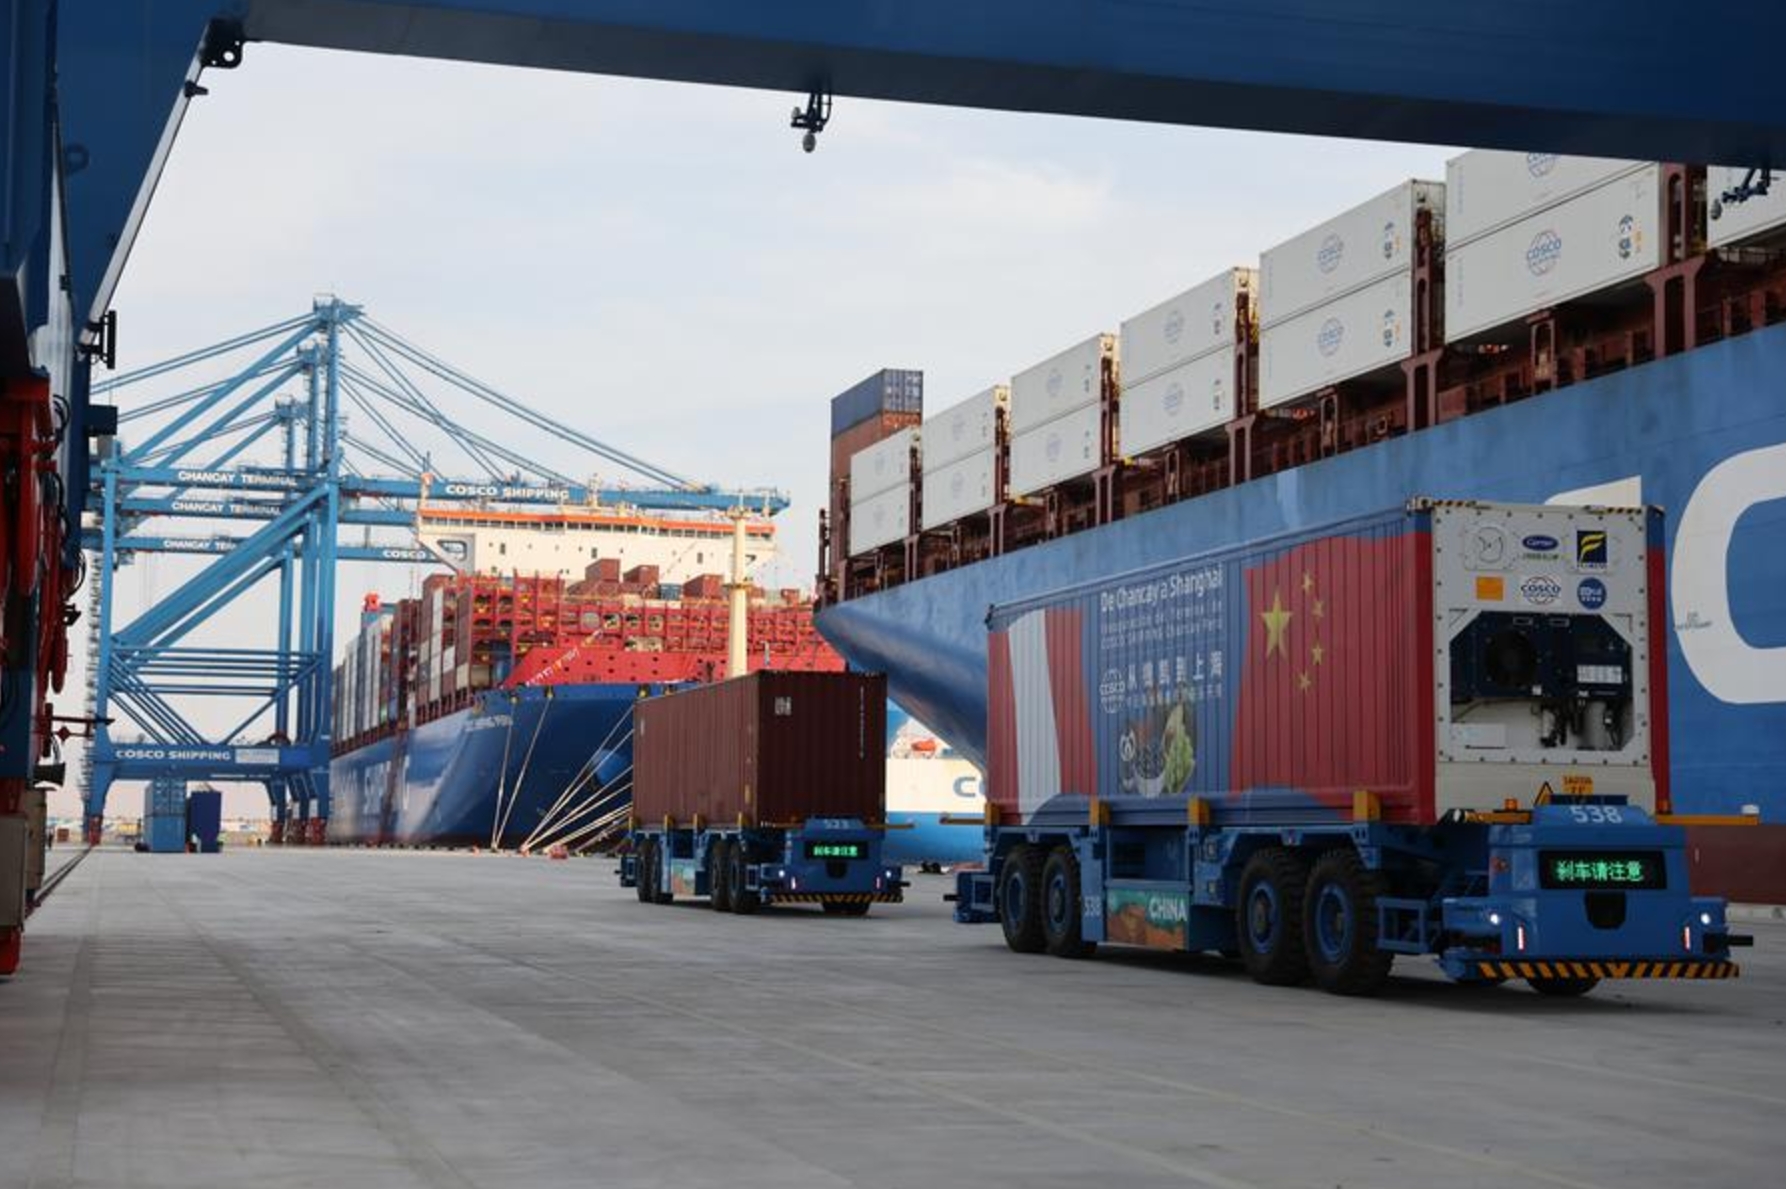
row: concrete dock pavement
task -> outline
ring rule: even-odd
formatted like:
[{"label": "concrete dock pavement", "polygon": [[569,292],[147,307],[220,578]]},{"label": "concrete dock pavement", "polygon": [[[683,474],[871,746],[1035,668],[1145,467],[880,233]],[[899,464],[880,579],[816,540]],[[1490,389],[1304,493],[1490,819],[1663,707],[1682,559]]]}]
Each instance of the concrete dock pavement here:
[{"label": "concrete dock pavement", "polygon": [[611,862],[392,852],[255,850],[203,856],[95,852],[31,921],[25,969],[0,987],[0,1186],[465,1187],[1144,1186],[1753,1186],[1777,1184],[1786,1156],[1786,928],[1764,921],[1734,983],[1617,983],[1581,1001],[1547,1001],[1521,988],[1473,989],[1445,985],[1423,962],[1405,960],[1385,997],[1361,1001],[1255,985],[1220,960],[1113,952],[1079,963],[1007,953],[996,929],[952,925],[939,878],[919,877],[910,902],[855,921],[792,908],[739,919],[693,903],[646,907],[615,885]]}]

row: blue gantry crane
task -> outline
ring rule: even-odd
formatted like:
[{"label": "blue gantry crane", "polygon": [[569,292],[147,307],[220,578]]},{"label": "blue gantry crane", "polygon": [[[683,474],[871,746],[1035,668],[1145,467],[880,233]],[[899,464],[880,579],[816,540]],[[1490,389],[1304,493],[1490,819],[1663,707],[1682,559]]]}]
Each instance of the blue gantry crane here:
[{"label": "blue gantry crane", "polygon": [[[466,501],[506,505],[623,504],[656,510],[723,510],[745,504],[772,514],[788,504],[774,489],[726,490],[690,481],[562,423],[468,374],[374,321],[355,305],[326,297],[307,314],[112,379],[98,389],[109,400],[174,387],[119,413],[121,435],[141,428],[141,440],[121,437],[103,452],[92,483],[97,512],[82,535],[95,557],[97,615],[89,713],[95,724],[86,787],[87,833],[97,839],[109,790],[117,780],[262,782],[271,799],[276,839],[320,843],[329,808],[330,701],[337,562],[362,561],[435,564],[445,560],[413,541],[342,541],[343,526],[388,530],[413,526],[421,502]],[[452,398],[479,402],[596,461],[638,477],[632,485],[604,487],[579,481],[471,426]],[[191,554],[213,559],[127,624],[114,622],[119,568],[145,554]],[[217,640],[218,616],[250,597],[271,631],[267,641]],[[209,730],[195,721],[192,706],[220,700],[236,705],[233,726]],[[180,533],[161,528],[171,521],[249,522],[252,531]],[[465,457],[473,472],[440,473],[448,459],[423,448],[433,441]]]}]

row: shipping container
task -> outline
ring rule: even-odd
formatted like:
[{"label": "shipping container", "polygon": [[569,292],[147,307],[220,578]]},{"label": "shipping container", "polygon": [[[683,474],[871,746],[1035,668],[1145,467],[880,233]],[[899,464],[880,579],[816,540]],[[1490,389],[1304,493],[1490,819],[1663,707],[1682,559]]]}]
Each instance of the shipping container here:
[{"label": "shipping container", "polygon": [[834,438],[853,427],[882,413],[922,414],[923,408],[923,372],[915,369],[882,369],[831,399],[831,433]]},{"label": "shipping container", "polygon": [[[1060,794],[1149,799],[1200,796],[1247,823],[1285,815],[1351,814],[1353,792],[1370,789],[1387,821],[1430,825],[1452,810],[1492,810],[1512,777],[1536,787],[1569,771],[1592,770],[1598,790],[1654,810],[1658,784],[1651,739],[1647,514],[1558,507],[1425,503],[1195,557],[994,609],[990,619],[990,800],[1007,814],[1028,816]],[[1587,710],[1565,728],[1551,721],[1557,706]]]},{"label": "shipping container", "polygon": [[1447,161],[1445,193],[1445,242],[1452,248],[1645,167],[1648,163],[1632,160],[1476,149]]},{"label": "shipping container", "polygon": [[1002,494],[996,490],[997,451],[986,449],[956,461],[939,470],[926,475],[922,494],[921,523],[924,530],[935,529],[959,519],[986,511],[1002,500]]},{"label": "shipping container", "polygon": [[850,462],[850,487],[852,499],[859,501],[878,495],[895,487],[909,484],[914,477],[913,453],[919,446],[919,429],[903,429],[857,453]]},{"label": "shipping container", "polygon": [[181,853],[186,849],[185,817],[183,813],[144,817],[141,827],[141,841],[145,849],[153,853]]},{"label": "shipping container", "polygon": [[1714,248],[1731,246],[1759,238],[1778,239],[1786,229],[1786,169],[1774,169],[1769,172],[1770,183],[1768,194],[1752,196],[1740,202],[1723,201],[1725,193],[1742,185],[1750,170],[1742,167],[1712,166],[1707,169],[1708,227],[1709,244]]},{"label": "shipping container", "polygon": [[793,824],[814,817],[849,817],[876,824],[884,819],[886,724],[884,675],[761,671],[754,674],[645,700],[635,707],[633,798],[635,819],[644,823],[707,821],[713,823]]},{"label": "shipping container", "polygon": [[974,454],[995,448],[998,443],[998,421],[1009,405],[1009,387],[999,384],[927,418],[923,424],[922,472],[927,476]]},{"label": "shipping container", "polygon": [[1660,264],[1662,250],[1660,166],[1649,166],[1447,252],[1444,293],[1446,342],[1465,341],[1551,306],[1637,280]]},{"label": "shipping container", "polygon": [[1121,323],[1120,342],[1125,397],[1136,386],[1214,351],[1232,351],[1237,337],[1237,311],[1244,302],[1251,313],[1250,298],[1257,285],[1256,269],[1234,268]]},{"label": "shipping container", "polygon": [[1263,409],[1285,404],[1337,383],[1394,368],[1410,354],[1412,284],[1409,275],[1396,274],[1265,328],[1260,337],[1259,404]]},{"label": "shipping container", "polygon": [[187,798],[187,837],[196,837],[200,851],[204,853],[217,853],[220,843],[222,811],[222,795],[217,789],[194,789]]},{"label": "shipping container", "polygon": [[1010,385],[1009,428],[1014,437],[1086,407],[1099,404],[1113,378],[1116,361],[1116,341],[1113,335],[1099,334],[1014,376]]},{"label": "shipping container", "polygon": [[1091,474],[1106,462],[1102,445],[1103,409],[1097,404],[1083,406],[1052,421],[1014,436],[1009,447],[1009,496],[1029,495],[1063,482]]},{"label": "shipping container", "polygon": [[894,542],[903,540],[911,533],[910,512],[912,498],[910,485],[903,485],[860,500],[852,499],[850,514],[848,550],[852,557]]},{"label": "shipping container", "polygon": [[1234,415],[1236,352],[1231,348],[1209,352],[1138,383],[1125,383],[1119,410],[1119,453],[1131,457],[1178,440],[1223,427]]},{"label": "shipping container", "polygon": [[1412,269],[1417,214],[1424,209],[1443,224],[1444,187],[1440,182],[1409,181],[1262,254],[1260,270],[1260,325],[1265,328],[1392,275],[1408,275]]}]

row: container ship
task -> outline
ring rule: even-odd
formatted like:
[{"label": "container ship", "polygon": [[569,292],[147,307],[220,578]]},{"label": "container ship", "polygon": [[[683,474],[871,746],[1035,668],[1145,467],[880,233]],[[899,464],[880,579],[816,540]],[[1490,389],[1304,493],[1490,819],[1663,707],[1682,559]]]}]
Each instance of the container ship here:
[{"label": "container ship", "polygon": [[[359,632],[334,670],[334,737],[328,841],[337,844],[514,848],[593,847],[619,834],[629,806],[634,701],[680,684],[724,677],[728,663],[728,589],[717,570],[736,548],[740,573],[773,555],[775,530],[767,518],[677,518],[623,508],[561,508],[545,512],[424,506],[418,514],[417,537],[454,570],[424,579],[418,597],[389,603],[368,595]],[[844,662],[813,631],[810,600],[796,590],[751,590],[746,598],[748,668],[841,671]]]},{"label": "container ship", "polygon": [[[1761,823],[1693,831],[1696,890],[1767,902],[1786,901],[1786,324],[1786,172],[1473,151],[1449,161],[1444,181],[1411,180],[1134,316],[929,417],[905,398],[912,371],[881,371],[834,400],[830,506],[820,525],[820,632],[854,665],[888,673],[891,695],[978,765],[987,757],[988,609],[1184,557],[1367,513],[1418,496],[1512,502],[1664,507],[1668,561],[1644,578],[1668,587],[1667,681],[1674,811]],[[1046,638],[1012,642],[1009,665],[1045,675],[1064,714],[1086,701],[1115,713],[1164,681],[1197,701],[1226,698],[1233,659],[1166,629],[1172,618],[1127,605],[1100,607],[1091,631],[1121,628],[1152,658],[1115,672],[1053,671]],[[1605,539],[1535,532],[1497,543],[1544,573],[1501,593],[1510,611],[1530,616],[1604,597]],[[1030,724],[1020,769],[1069,770],[1070,745],[1044,721]],[[1284,616],[1321,616],[1327,591],[1286,589]],[[1321,729],[1290,717],[1285,732]]]}]

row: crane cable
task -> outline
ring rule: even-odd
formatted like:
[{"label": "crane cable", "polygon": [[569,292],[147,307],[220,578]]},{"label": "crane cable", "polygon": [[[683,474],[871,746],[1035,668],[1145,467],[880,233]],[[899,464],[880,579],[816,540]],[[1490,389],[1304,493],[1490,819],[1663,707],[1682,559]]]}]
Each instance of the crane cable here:
[{"label": "crane cable", "polygon": [[492,850],[499,849],[500,823],[503,817],[503,805],[506,793],[507,781],[507,772],[515,720],[515,701],[511,693],[510,698],[511,704],[499,775],[499,784],[493,816],[493,826],[490,844]]}]

